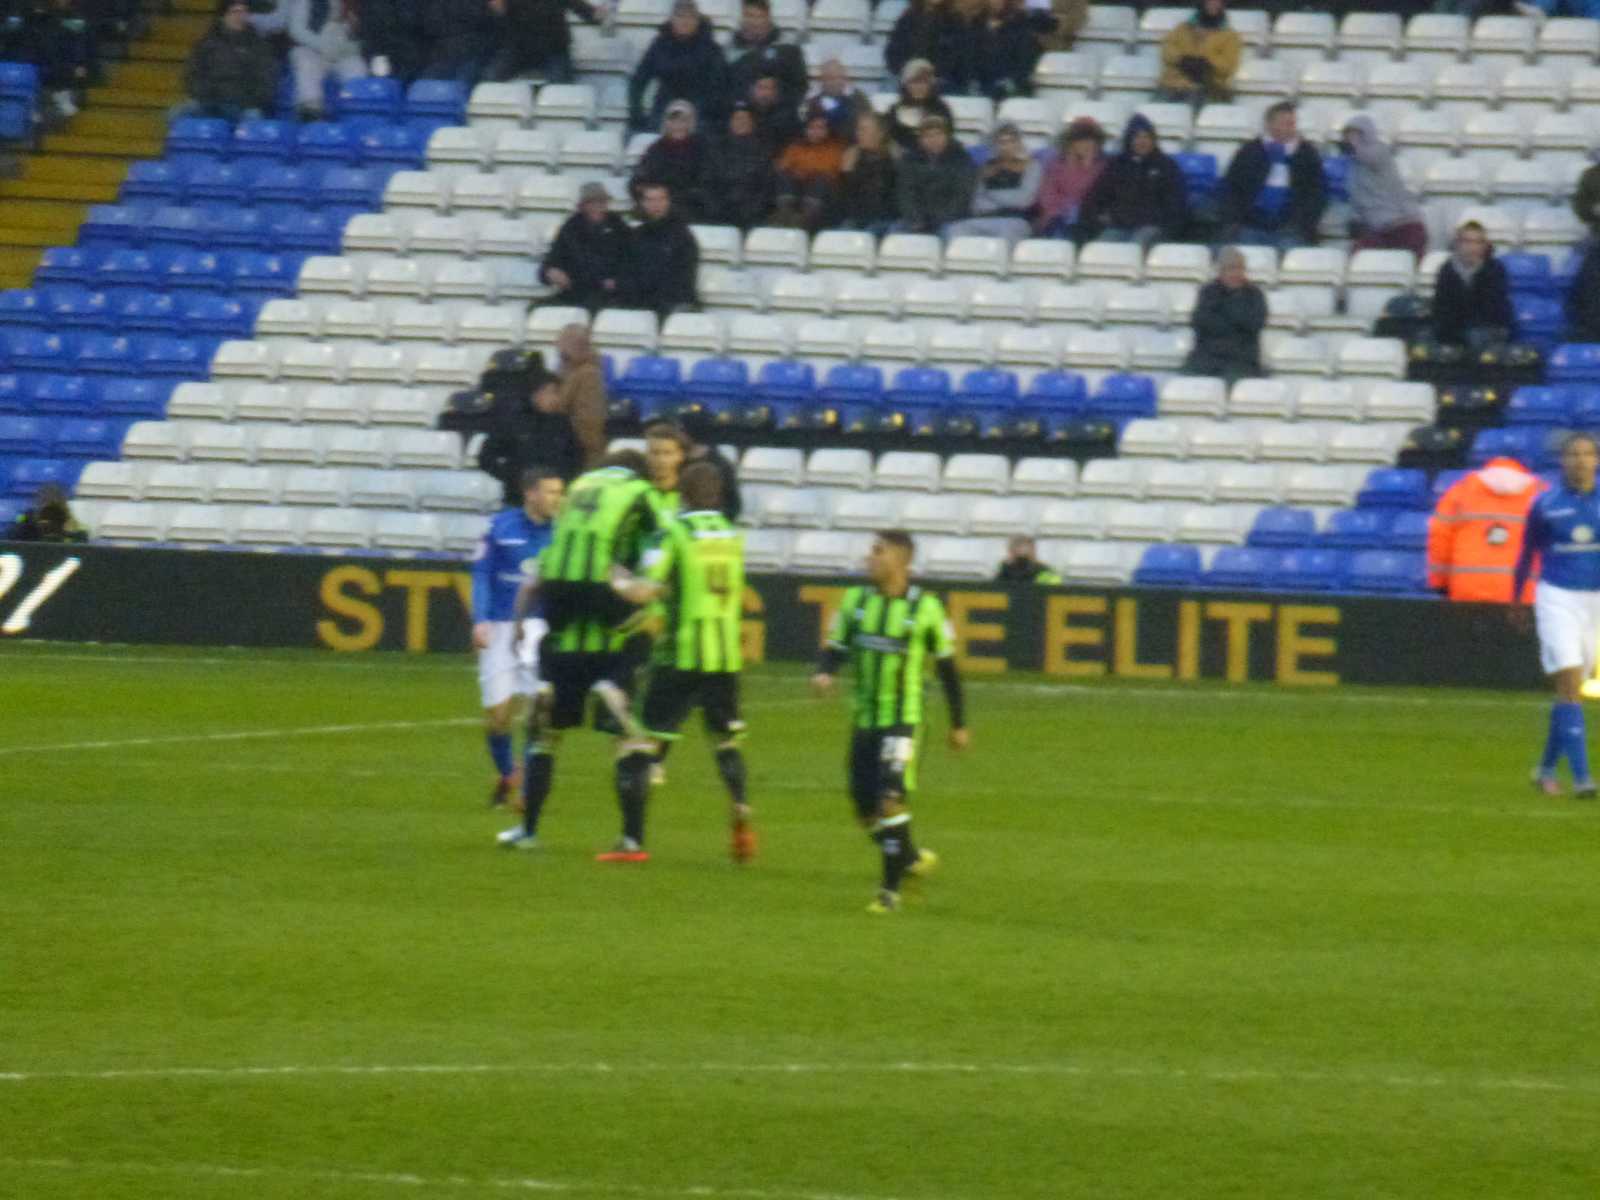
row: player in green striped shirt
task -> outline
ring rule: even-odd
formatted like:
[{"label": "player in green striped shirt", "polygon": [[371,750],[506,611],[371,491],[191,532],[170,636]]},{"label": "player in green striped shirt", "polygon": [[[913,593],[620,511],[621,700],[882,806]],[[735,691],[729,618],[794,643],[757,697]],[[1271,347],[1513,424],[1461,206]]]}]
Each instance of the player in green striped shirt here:
[{"label": "player in green striped shirt", "polygon": [[925,677],[930,658],[941,682],[950,716],[949,746],[958,753],[969,746],[960,679],[955,667],[953,636],[940,598],[910,583],[914,540],[904,531],[890,530],[877,534],[866,561],[869,585],[849,588],[842,599],[811,685],[818,694],[830,693],[838,669],[848,661],[854,673],[853,728],[848,761],[849,788],[859,819],[882,854],[882,884],[868,912],[889,913],[899,908],[901,877],[927,875],[938,863],[936,854],[913,844],[909,803],[916,781],[916,756],[924,714]]},{"label": "player in green striped shirt", "polygon": [[618,773],[628,772],[634,789],[647,790],[650,771],[663,747],[672,744],[694,707],[700,707],[707,731],[713,738],[716,763],[731,800],[732,854],[741,863],[754,856],[755,840],[746,793],[746,771],[740,745],[745,729],[738,702],[744,584],[743,536],[719,510],[723,501],[721,476],[713,466],[701,463],[685,470],[679,483],[685,511],[665,524],[654,546],[645,555],[643,580],[619,580],[618,589],[629,601],[659,604],[662,626],[642,707],[642,721],[648,737],[626,745]]}]

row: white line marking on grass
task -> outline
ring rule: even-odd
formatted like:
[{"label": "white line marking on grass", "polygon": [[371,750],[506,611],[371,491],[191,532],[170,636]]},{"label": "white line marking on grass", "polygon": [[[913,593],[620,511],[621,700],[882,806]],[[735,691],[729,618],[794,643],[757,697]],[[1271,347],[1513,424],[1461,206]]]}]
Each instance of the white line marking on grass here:
[{"label": "white line marking on grass", "polygon": [[104,1070],[0,1071],[0,1083],[90,1082],[188,1079],[230,1081],[282,1078],[511,1075],[587,1076],[886,1075],[1033,1077],[1037,1078],[1134,1079],[1167,1082],[1189,1081],[1222,1085],[1253,1083],[1299,1087],[1312,1083],[1411,1090],[1443,1090],[1600,1095],[1600,1079],[1558,1080],[1517,1076],[1503,1077],[1423,1075],[1283,1069],[1102,1066],[1064,1062],[1002,1063],[907,1061],[864,1063],[791,1062],[759,1063],[708,1062],[692,1063],[596,1062],[493,1064],[302,1065],[269,1066],[116,1068]]},{"label": "white line marking on grass", "polygon": [[238,1166],[203,1163],[98,1162],[61,1159],[0,1158],[0,1169],[25,1169],[90,1174],[118,1174],[221,1179],[291,1180],[341,1184],[367,1184],[397,1188],[440,1190],[513,1191],[575,1195],[629,1195],[655,1200],[867,1200],[896,1200],[892,1197],[873,1197],[828,1191],[699,1185],[671,1187],[518,1177],[425,1176],[407,1172],[387,1172],[349,1168],[307,1169]]},{"label": "white line marking on grass", "polygon": [[19,746],[0,746],[0,756],[33,753],[128,748],[167,745],[242,741],[373,732],[399,731],[479,724],[482,719],[469,717],[423,720],[327,725],[284,729],[248,730],[202,734],[170,735],[135,738]]}]

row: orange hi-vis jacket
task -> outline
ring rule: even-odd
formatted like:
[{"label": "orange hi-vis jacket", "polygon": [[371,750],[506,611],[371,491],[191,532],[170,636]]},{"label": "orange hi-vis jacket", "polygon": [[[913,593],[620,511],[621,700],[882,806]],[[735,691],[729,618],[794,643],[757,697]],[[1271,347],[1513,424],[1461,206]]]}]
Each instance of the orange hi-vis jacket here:
[{"label": "orange hi-vis jacket", "polygon": [[[1430,587],[1444,589],[1451,600],[1508,603],[1512,600],[1513,573],[1522,544],[1526,517],[1536,497],[1546,489],[1544,483],[1511,458],[1500,457],[1461,478],[1441,497],[1429,526],[1428,553]],[[1531,600],[1531,582],[1524,600]]]}]

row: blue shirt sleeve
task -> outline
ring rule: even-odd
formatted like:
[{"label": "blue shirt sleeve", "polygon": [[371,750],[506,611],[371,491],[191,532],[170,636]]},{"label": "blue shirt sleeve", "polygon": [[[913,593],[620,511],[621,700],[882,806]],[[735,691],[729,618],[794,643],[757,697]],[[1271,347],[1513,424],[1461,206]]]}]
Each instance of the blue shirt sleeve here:
[{"label": "blue shirt sleeve", "polygon": [[492,522],[480,540],[478,548],[471,565],[472,593],[472,622],[476,624],[489,620],[489,612],[493,590],[494,553],[493,530]]},{"label": "blue shirt sleeve", "polygon": [[1544,501],[1549,492],[1536,498],[1530,509],[1524,528],[1522,544],[1514,571],[1512,598],[1512,603],[1520,603],[1527,582],[1531,575],[1534,556],[1545,548],[1549,541],[1549,526],[1544,517]]}]

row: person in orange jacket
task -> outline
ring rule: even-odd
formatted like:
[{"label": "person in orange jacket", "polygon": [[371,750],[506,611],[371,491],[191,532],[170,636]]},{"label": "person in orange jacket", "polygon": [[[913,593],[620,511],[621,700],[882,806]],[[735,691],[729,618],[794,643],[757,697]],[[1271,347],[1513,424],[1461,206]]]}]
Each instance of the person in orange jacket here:
[{"label": "person in orange jacket", "polygon": [[[1508,603],[1512,601],[1513,573],[1521,549],[1526,516],[1536,497],[1547,487],[1513,458],[1499,457],[1460,478],[1441,498],[1429,525],[1428,554],[1430,587],[1444,592],[1453,601]],[[1523,601],[1531,602],[1531,589]]]}]

